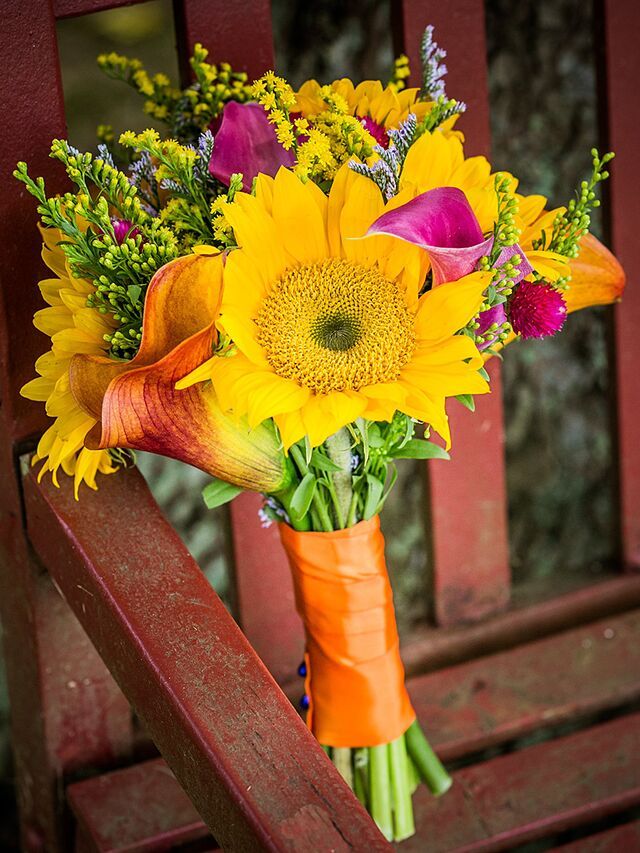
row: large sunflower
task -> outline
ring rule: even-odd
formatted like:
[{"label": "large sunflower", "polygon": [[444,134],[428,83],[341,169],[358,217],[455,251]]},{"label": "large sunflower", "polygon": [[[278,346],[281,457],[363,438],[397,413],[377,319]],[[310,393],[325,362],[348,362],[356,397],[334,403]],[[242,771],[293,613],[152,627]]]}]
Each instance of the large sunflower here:
[{"label": "large sunflower", "polygon": [[259,176],[255,197],[242,193],[224,210],[240,248],[230,253],[225,265],[220,324],[237,348],[236,354],[228,358],[213,357],[178,386],[211,378],[222,406],[247,417],[252,427],[273,416],[286,449],[307,434],[314,447],[357,417],[389,421],[397,409],[430,425],[450,442],[444,399],[450,395],[484,393],[489,387],[477,371],[483,361],[471,339],[455,334],[477,314],[491,274],[476,272],[418,297],[429,265],[425,250],[384,236],[357,240],[386,208],[382,195],[374,183],[345,167],[339,171],[328,198],[311,182],[304,184],[291,172],[281,168],[275,179]]},{"label": "large sunflower", "polygon": [[71,391],[69,381],[69,368],[74,355],[80,353],[97,356],[104,356],[108,348],[104,335],[112,333],[117,324],[111,318],[87,306],[87,297],[95,290],[91,283],[73,276],[59,243],[63,237],[58,230],[40,228],[44,242],[42,258],[55,277],[40,281],[39,287],[45,301],[50,306],[35,313],[33,325],[51,338],[51,349],[38,359],[35,366],[39,376],[27,383],[21,390],[22,395],[32,400],[45,402],[47,414],[55,420],[41,437],[33,462],[43,461],[40,476],[49,470],[56,485],[58,469],[62,468],[65,473],[74,477],[75,494],[83,481],[95,489],[96,472],[111,473],[117,470],[107,450],[91,450],[84,447],[85,438],[97,422],[78,405]]}]

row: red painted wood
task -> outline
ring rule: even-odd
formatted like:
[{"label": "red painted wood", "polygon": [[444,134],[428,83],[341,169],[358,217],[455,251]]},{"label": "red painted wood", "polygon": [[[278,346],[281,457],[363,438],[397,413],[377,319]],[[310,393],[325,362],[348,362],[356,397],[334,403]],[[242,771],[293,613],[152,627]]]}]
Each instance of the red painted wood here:
[{"label": "red painted wood", "polygon": [[[434,609],[437,623],[444,627],[478,620],[503,609],[508,605],[510,582],[506,509],[506,491],[500,365],[496,362],[490,365],[492,394],[478,399],[475,415],[453,401],[448,405],[453,441],[452,460],[446,464],[438,463],[429,465],[429,480],[434,578]],[[458,124],[465,134],[467,154],[488,154],[490,147],[484,8],[483,0],[457,0],[445,4],[429,0],[397,0],[396,7],[398,35],[417,78],[420,69],[419,42],[425,26],[430,23],[435,26],[435,38],[448,52],[447,94],[467,102],[469,109]],[[419,85],[419,78],[411,81]]]},{"label": "red painted wood", "polygon": [[582,838],[574,842],[554,849],[551,853],[635,853],[640,850],[640,821],[631,822],[591,836]]},{"label": "red painted wood", "polygon": [[316,850],[318,841],[341,852],[362,843],[369,850],[388,850],[387,844],[272,679],[168,523],[160,515],[146,485],[134,469],[103,480],[99,494],[84,494],[82,502],[75,502],[68,481],[59,490],[28,475],[24,483],[29,537],[99,652],[198,811],[226,850]]},{"label": "red painted wood", "polygon": [[474,853],[510,850],[520,844],[589,823],[640,804],[640,767],[637,757],[640,752],[640,715],[636,714],[463,769],[454,774],[454,785],[444,797],[435,800],[421,785],[414,798],[417,834],[402,844],[400,849],[409,853],[424,853],[424,839],[429,838],[429,853]]},{"label": "red painted wood", "polygon": [[146,0],[53,0],[53,6],[56,19],[72,17],[99,12],[118,7],[136,5]]},{"label": "red painted wood", "polygon": [[431,671],[539,638],[579,625],[640,606],[640,576],[630,575],[609,580],[560,596],[495,616],[480,624],[447,629],[426,629],[416,632],[409,643],[402,648],[402,657],[408,674]]},{"label": "red painted wood", "polygon": [[174,0],[179,51],[184,63],[195,42],[201,42],[210,52],[210,58],[212,62],[227,61],[237,70],[245,70],[251,78],[256,78],[274,66],[274,52],[272,34],[270,4],[269,0],[245,0],[241,3],[230,3],[223,0]]},{"label": "red painted wood", "polygon": [[622,547],[623,562],[629,567],[640,568],[640,444],[638,440],[638,425],[640,421],[640,386],[637,369],[640,352],[638,329],[640,325],[640,278],[637,271],[637,224],[640,220],[640,197],[637,178],[637,147],[634,142],[640,120],[640,105],[637,95],[637,88],[640,77],[640,54],[638,50],[640,35],[640,6],[633,0],[605,0],[606,84],[608,131],[607,147],[617,153],[612,165],[609,204],[611,233],[613,249],[627,272],[628,280],[623,302],[615,312],[619,459]]},{"label": "red painted wood", "polygon": [[[451,760],[511,741],[539,729],[578,719],[636,700],[640,695],[640,610],[451,668],[411,680],[408,687],[419,717],[440,757]],[[169,837],[174,843],[205,835],[205,829],[163,761],[155,761],[73,785],[70,790],[71,804],[85,836],[95,839],[91,850],[117,850],[116,841],[126,841],[133,850],[152,849]],[[119,819],[114,830],[113,815]],[[424,844],[428,835],[417,839]]]},{"label": "red painted wood", "polygon": [[[259,495],[245,493],[234,500],[231,506],[232,532],[234,545],[236,586],[241,627],[255,649],[276,680],[282,683],[296,677],[296,671],[304,653],[304,635],[301,621],[296,611],[290,569],[284,555],[276,525],[266,530],[262,528],[258,515],[262,500]],[[296,682],[302,693],[302,682],[298,678]]]},{"label": "red painted wood", "polygon": [[443,759],[449,760],[518,738],[539,728],[586,717],[604,709],[621,706],[640,697],[640,609],[625,615],[607,619],[503,652],[410,680],[408,686],[413,704],[431,742]]},{"label": "red painted wood", "polygon": [[65,134],[54,21],[49,0],[27,0],[3,8],[0,48],[3,61],[0,85],[2,140],[0,147],[0,237],[4,248],[0,256],[0,538],[0,610],[11,707],[12,738],[23,850],[68,850],[63,823],[62,778],[81,766],[105,767],[129,752],[131,733],[129,708],[84,634],[33,556],[24,534],[16,455],[18,444],[46,422],[43,408],[19,397],[18,388],[34,374],[33,360],[47,348],[44,337],[32,326],[32,312],[43,305],[36,283],[43,275],[34,199],[10,175],[18,159],[28,159],[33,174],[49,174],[48,188],[52,193],[62,186],[60,174],[48,156],[51,137]]},{"label": "red painted wood", "polygon": [[42,307],[42,298],[36,284],[45,269],[40,258],[41,242],[36,226],[35,201],[11,175],[17,161],[28,159],[32,174],[50,176],[48,186],[52,193],[62,188],[60,172],[48,157],[51,139],[66,134],[54,22],[49,0],[26,0],[7,6],[3,11],[0,33],[0,54],[3,58],[3,71],[0,75],[0,103],[2,111],[2,144],[0,148],[0,238],[3,248],[0,258],[0,320],[1,400],[4,424],[9,442],[19,440],[37,431],[46,423],[44,408],[20,397],[19,388],[34,375],[33,361],[46,349],[46,338],[33,327],[33,312]]},{"label": "red painted wood", "polygon": [[[244,494],[235,500],[230,508],[235,560],[235,576],[240,623],[246,635],[277,681],[285,681],[294,675],[303,653],[304,641],[302,626],[293,606],[293,591],[289,567],[275,528],[268,530],[262,528],[257,514],[261,501],[258,495]],[[272,38],[269,0],[254,0],[250,3],[230,4],[222,0],[181,0],[176,6],[176,20],[183,67],[194,42],[201,41],[209,50],[212,61],[228,61],[236,68],[246,70],[250,76],[256,77],[275,65]]]},{"label": "red painted wood", "polygon": [[73,784],[67,790],[69,803],[77,822],[83,850],[98,853],[161,851],[175,849],[176,845],[210,837],[207,827],[163,760],[157,759]]}]

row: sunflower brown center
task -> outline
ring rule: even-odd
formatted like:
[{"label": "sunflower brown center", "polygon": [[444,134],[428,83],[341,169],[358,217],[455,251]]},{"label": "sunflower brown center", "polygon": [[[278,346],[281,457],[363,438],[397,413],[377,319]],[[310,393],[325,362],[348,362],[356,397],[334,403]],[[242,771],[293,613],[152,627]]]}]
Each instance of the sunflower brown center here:
[{"label": "sunflower brown center", "polygon": [[367,385],[396,380],[413,353],[415,344],[414,321],[397,283],[387,280],[380,272],[343,259],[328,259],[323,261],[289,270],[273,286],[261,306],[255,321],[258,328],[258,339],[273,370],[279,375],[293,380],[317,393],[359,389]]}]

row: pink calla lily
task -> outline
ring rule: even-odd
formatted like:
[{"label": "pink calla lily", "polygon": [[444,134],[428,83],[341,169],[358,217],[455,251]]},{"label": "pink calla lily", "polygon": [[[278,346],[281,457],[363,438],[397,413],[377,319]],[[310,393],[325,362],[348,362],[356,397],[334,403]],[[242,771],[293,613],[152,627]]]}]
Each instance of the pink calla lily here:
[{"label": "pink calla lily", "polygon": [[490,251],[494,238],[484,239],[479,223],[463,191],[453,187],[441,187],[421,194],[405,204],[383,214],[369,227],[366,236],[381,235],[393,236],[422,247],[428,252],[432,267],[434,287],[445,282],[455,281],[472,272],[480,259]]},{"label": "pink calla lily", "polygon": [[260,173],[274,177],[281,166],[292,167],[295,161],[293,151],[287,150],[278,141],[274,127],[268,120],[265,110],[261,105],[254,103],[240,104],[231,100],[224,108],[221,124],[215,135],[214,147],[208,169],[214,177],[228,186],[232,173],[243,173],[243,190],[250,192],[254,178]]}]

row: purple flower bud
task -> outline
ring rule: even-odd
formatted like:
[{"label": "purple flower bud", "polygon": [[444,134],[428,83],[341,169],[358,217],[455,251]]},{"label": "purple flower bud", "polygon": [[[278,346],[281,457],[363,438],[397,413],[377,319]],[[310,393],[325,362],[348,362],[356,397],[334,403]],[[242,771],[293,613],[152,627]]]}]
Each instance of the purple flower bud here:
[{"label": "purple flower bud", "polygon": [[114,232],[115,239],[118,245],[121,245],[128,237],[135,238],[140,233],[138,228],[133,226],[133,224],[130,220],[113,217],[112,216],[111,221]]},{"label": "purple flower bud", "polygon": [[514,331],[525,339],[532,338],[541,338],[555,334],[563,327],[567,313],[567,306],[564,298],[561,293],[546,282],[534,282],[525,280],[517,288],[511,300],[509,308],[509,317]]}]

